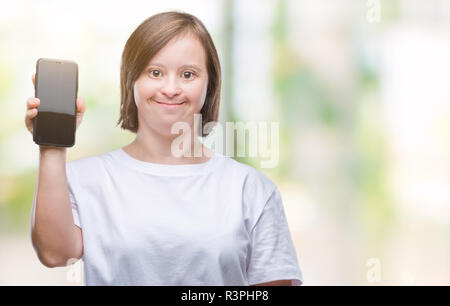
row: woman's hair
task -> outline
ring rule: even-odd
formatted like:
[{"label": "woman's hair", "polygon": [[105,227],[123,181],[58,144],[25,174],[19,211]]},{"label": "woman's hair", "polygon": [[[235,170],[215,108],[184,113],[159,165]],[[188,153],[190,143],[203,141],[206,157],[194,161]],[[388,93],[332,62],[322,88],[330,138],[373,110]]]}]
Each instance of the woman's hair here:
[{"label": "woman's hair", "polygon": [[[221,71],[220,64],[216,49],[212,40],[206,28],[200,20],[194,16],[186,13],[172,11],[157,14],[143,21],[131,35],[127,41],[122,56],[120,75],[121,97],[120,117],[117,123],[118,126],[121,122],[121,128],[129,130],[137,134],[138,124],[137,108],[134,99],[133,87],[135,82],[139,77],[147,66],[149,62],[156,54],[160,50],[173,38],[189,32],[194,34],[200,41],[205,51],[208,80],[207,92],[204,105],[201,110],[202,118],[202,126],[211,121],[216,122],[218,118],[220,100],[221,80]],[[202,131],[202,136],[208,135]]]}]

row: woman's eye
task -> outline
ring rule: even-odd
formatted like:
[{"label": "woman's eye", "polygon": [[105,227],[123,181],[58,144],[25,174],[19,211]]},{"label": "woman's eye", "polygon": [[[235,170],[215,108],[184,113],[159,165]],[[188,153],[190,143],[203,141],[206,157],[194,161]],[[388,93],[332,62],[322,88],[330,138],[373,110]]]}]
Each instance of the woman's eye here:
[{"label": "woman's eye", "polygon": [[[190,71],[187,71],[182,74],[182,76],[183,78],[189,80],[193,79],[195,77],[195,73]],[[159,70],[151,70],[150,72],[150,76],[153,78],[159,78],[163,75],[162,74]]]},{"label": "woman's eye", "polygon": [[155,78],[159,78],[161,76],[161,72],[157,70],[151,70],[150,73],[151,76]]},{"label": "woman's eye", "polygon": [[183,73],[183,76],[184,78],[189,80],[193,78],[195,75],[193,72],[187,71]]}]

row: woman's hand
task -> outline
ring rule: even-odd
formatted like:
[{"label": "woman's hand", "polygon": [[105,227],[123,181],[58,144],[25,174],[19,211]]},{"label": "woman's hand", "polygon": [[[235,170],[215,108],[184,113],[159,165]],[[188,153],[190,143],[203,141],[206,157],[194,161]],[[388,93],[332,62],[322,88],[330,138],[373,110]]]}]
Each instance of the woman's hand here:
[{"label": "woman's hand", "polygon": [[[33,119],[37,116],[38,112],[38,107],[40,103],[39,99],[34,97],[30,97],[27,101],[26,106],[27,104],[27,107],[25,119],[25,122],[27,129],[31,132],[29,133],[33,134]],[[83,116],[85,111],[85,103],[83,99],[81,98],[77,98],[76,103],[76,107],[77,111],[76,116],[76,128],[78,128],[82,121]],[[32,80],[34,87],[35,85],[35,74],[33,74],[32,76]]]}]

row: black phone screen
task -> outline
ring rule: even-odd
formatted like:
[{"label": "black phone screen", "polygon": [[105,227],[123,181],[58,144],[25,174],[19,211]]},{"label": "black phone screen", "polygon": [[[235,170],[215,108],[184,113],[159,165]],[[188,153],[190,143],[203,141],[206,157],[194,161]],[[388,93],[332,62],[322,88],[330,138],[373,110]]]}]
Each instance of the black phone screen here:
[{"label": "black phone screen", "polygon": [[33,137],[34,142],[40,145],[71,147],[75,144],[76,114],[76,102],[78,83],[78,66],[75,62],[49,59],[39,59],[36,65],[35,88],[35,97],[40,98],[40,104],[38,107],[38,113],[34,120]]}]

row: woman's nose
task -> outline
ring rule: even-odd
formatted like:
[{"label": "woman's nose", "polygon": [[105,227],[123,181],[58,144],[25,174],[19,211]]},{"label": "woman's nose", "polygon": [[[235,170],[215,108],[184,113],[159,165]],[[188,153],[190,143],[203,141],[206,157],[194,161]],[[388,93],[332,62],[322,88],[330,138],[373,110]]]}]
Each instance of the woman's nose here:
[{"label": "woman's nose", "polygon": [[171,97],[175,96],[181,93],[181,89],[179,85],[178,80],[174,77],[168,77],[164,82],[162,87],[161,88],[161,93],[165,95],[170,98]]}]

